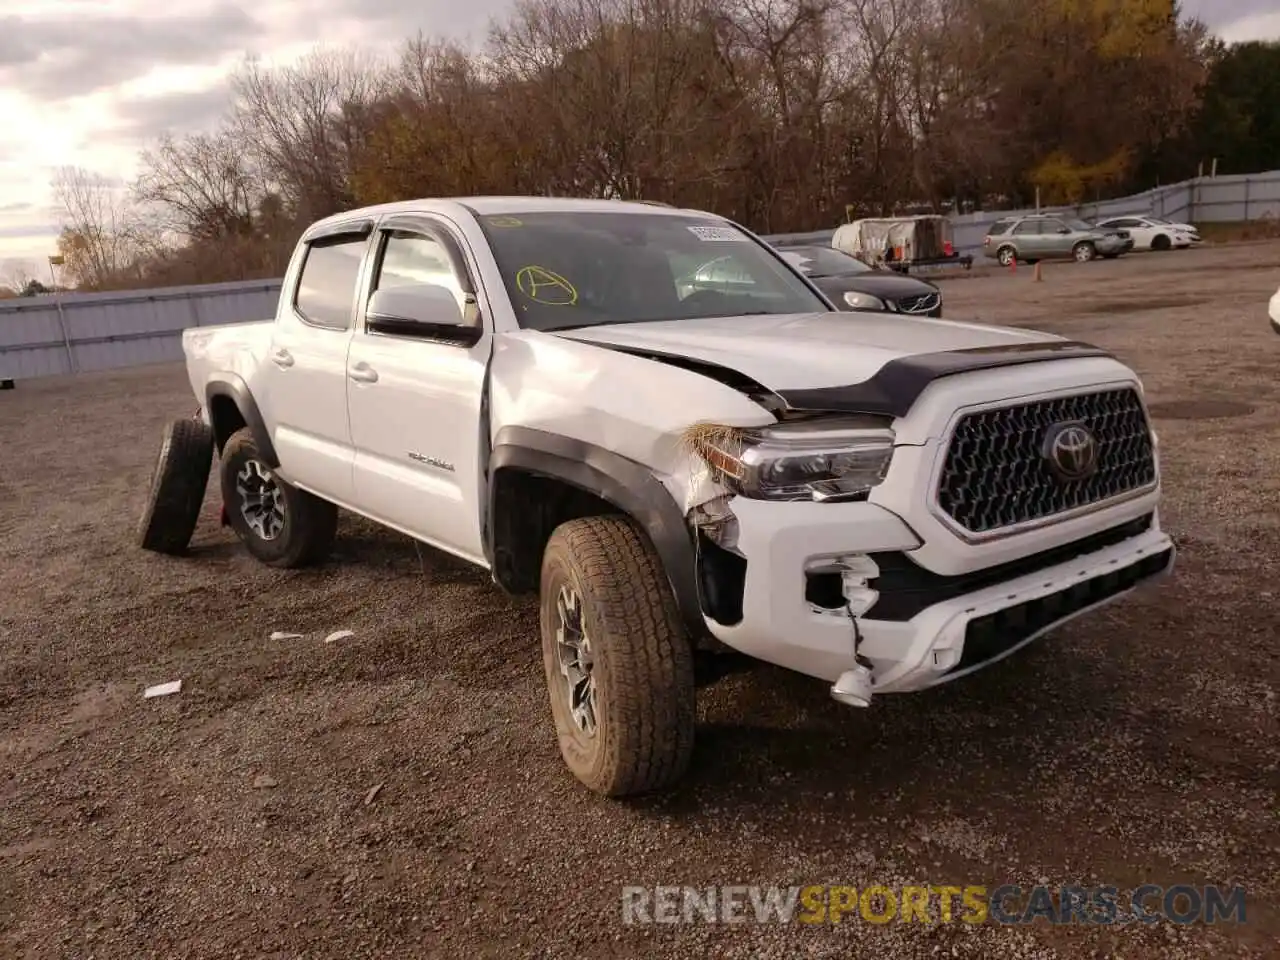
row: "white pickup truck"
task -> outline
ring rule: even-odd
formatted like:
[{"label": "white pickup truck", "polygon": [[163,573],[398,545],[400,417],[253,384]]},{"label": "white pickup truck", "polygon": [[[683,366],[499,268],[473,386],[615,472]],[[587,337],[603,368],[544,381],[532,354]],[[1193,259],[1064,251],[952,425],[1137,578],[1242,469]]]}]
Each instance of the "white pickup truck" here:
[{"label": "white pickup truck", "polygon": [[[286,274],[275,320],[184,331],[184,355],[201,414],[169,425],[139,537],[145,548],[180,553],[191,537],[216,448],[225,518],[255,558],[282,567],[322,560],[335,532],[337,508],[353,511],[488,570],[501,589],[540,594],[540,631],[552,715],[566,765],[592,790],[615,796],[666,787],[689,765],[695,726],[694,651],[734,651],[826,681],[836,699],[863,707],[880,694],[923,690],[982,669],[1058,625],[1172,569],[1175,547],[1159,525],[1160,473],[1139,378],[1104,350],[1042,333],[878,313],[841,312],[758,236],[707,212],[611,201],[492,197],[405,202],[351,211],[317,222],[302,235]],[[704,283],[709,263],[734,265],[732,284]]]}]

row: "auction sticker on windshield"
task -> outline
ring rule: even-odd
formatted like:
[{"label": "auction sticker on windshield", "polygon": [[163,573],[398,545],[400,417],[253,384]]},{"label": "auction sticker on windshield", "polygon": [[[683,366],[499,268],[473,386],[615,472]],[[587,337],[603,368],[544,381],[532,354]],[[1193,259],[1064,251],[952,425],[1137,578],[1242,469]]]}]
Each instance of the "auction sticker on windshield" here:
[{"label": "auction sticker on windshield", "polygon": [[731,227],[709,226],[689,226],[688,229],[702,240],[711,242],[720,241],[730,241],[745,242],[749,239],[739,231]]}]

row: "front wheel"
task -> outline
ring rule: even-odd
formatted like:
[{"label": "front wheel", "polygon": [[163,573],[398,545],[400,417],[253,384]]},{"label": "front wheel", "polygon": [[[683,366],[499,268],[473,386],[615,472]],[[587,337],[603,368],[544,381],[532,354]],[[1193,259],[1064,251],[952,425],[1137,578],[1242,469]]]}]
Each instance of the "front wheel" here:
[{"label": "front wheel", "polygon": [[227,439],[221,456],[220,477],[223,502],[229,523],[250,554],[267,565],[284,568],[300,567],[319,561],[327,554],[336,533],[337,509],[333,504],[287,483],[265,461],[257,447],[250,429],[246,426]]},{"label": "front wheel", "polygon": [[1073,249],[1073,256],[1076,261],[1081,263],[1091,261],[1096,256],[1096,249],[1092,243],[1088,242],[1080,242]]},{"label": "front wheel", "polygon": [[590,517],[569,521],[556,528],[545,550],[541,574],[540,625],[545,673],[561,755],[572,773],[591,790],[612,798],[667,788],[681,778],[691,762],[696,714],[692,647],[678,617],[675,601],[656,553],[638,528],[628,518]]}]

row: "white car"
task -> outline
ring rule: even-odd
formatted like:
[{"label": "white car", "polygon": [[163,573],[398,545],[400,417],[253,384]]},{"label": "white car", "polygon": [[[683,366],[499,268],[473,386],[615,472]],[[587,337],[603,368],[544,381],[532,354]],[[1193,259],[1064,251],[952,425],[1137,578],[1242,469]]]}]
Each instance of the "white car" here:
[{"label": "white car", "polygon": [[1134,249],[1162,251],[1172,249],[1184,249],[1202,242],[1197,228],[1190,224],[1174,223],[1157,217],[1131,216],[1112,218],[1100,221],[1096,224],[1099,228],[1127,230],[1134,241]]},{"label": "white car", "polygon": [[[1045,333],[908,316],[839,313],[807,278],[755,235],[711,213],[604,200],[481,197],[467,200],[417,200],[341,213],[305,230],[286,274],[275,320],[186,329],[182,347],[201,416],[171,422],[139,538],[147,549],[180,553],[193,532],[215,448],[226,520],[253,556],[273,567],[296,567],[326,556],[341,506],[476,565],[506,592],[539,596],[542,658],[555,733],[568,768],[595,791],[616,796],[668,786],[689,767],[695,722],[694,654],[730,650],[827,682],[834,699],[853,706],[954,681],[1000,660],[1067,620],[1111,602],[1170,571],[1176,548],[1161,527],[1158,455],[1138,375],[1106,351]],[[472,640],[532,667],[529,644],[506,633]],[[729,260],[749,283],[700,286],[702,267]],[[404,609],[422,613],[421,643],[433,643],[430,595]],[[286,604],[289,580],[263,578],[250,589],[279,597]],[[1049,654],[1070,662],[1070,637]]]},{"label": "white car", "polygon": [[1271,326],[1276,333],[1280,335],[1280,289],[1278,289],[1269,302],[1269,315]]}]

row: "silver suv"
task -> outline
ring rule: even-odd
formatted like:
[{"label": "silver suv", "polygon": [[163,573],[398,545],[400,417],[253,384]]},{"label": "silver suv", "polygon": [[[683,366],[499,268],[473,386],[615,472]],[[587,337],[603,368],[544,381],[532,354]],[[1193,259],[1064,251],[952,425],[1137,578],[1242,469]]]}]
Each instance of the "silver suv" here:
[{"label": "silver suv", "polygon": [[1001,265],[1007,266],[1015,259],[1030,263],[1045,259],[1072,258],[1079,262],[1086,262],[1098,256],[1111,259],[1132,250],[1133,242],[1127,231],[1095,227],[1082,220],[1050,215],[1029,215],[1003,218],[992,224],[983,240],[984,255],[997,259]]}]

